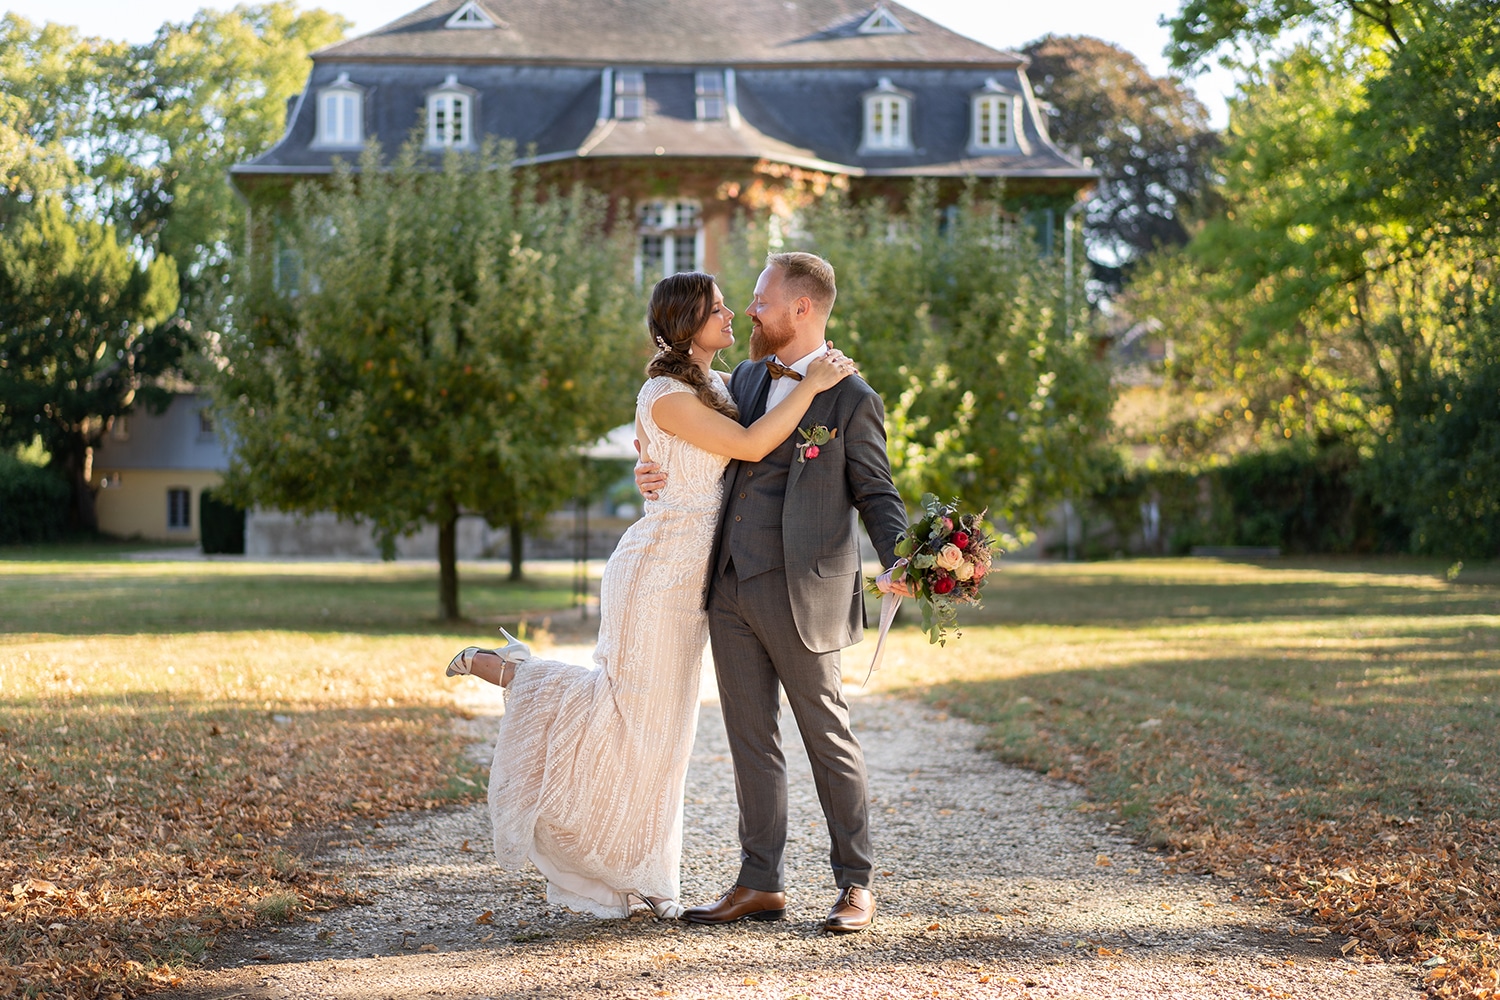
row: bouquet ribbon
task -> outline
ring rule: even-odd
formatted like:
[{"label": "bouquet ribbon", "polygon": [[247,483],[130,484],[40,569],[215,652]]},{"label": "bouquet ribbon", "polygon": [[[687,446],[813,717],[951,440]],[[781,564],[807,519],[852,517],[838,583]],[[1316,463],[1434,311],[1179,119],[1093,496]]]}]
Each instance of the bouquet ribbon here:
[{"label": "bouquet ribbon", "polygon": [[876,648],[866,677],[861,687],[867,685],[874,672],[880,668],[883,659],[885,642],[902,599],[899,595],[886,592],[881,595],[880,620]]}]

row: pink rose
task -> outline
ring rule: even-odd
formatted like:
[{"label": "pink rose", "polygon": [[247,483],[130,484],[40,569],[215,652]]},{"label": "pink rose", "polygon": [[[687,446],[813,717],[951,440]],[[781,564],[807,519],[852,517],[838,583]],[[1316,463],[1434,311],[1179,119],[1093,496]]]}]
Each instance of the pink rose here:
[{"label": "pink rose", "polygon": [[819,456],[820,451],[819,446],[815,444],[811,444],[806,448],[805,457],[809,459],[814,459]]},{"label": "pink rose", "polygon": [[939,577],[933,582],[932,588],[933,594],[944,595],[949,593],[955,588],[955,580],[950,576],[944,575]]},{"label": "pink rose", "polygon": [[976,562],[973,568],[972,579],[976,581],[982,581],[987,574],[989,570],[988,564],[981,562]]},{"label": "pink rose", "polygon": [[949,533],[953,530],[953,523],[951,519],[952,518],[944,517],[942,521],[944,534]]},{"label": "pink rose", "polygon": [[962,551],[955,545],[947,543],[936,556],[935,561],[937,566],[941,569],[951,571],[957,568],[964,560]]}]

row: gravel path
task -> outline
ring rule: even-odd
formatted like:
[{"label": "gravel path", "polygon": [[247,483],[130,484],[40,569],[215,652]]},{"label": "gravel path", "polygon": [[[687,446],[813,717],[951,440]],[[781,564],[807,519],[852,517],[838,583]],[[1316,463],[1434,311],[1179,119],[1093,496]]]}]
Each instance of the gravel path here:
[{"label": "gravel path", "polygon": [[[241,939],[223,941],[179,989],[158,996],[196,1000],[451,997],[775,997],[781,1000],[842,997],[1312,997],[1340,1000],[1421,996],[1414,976],[1404,969],[1344,959],[1337,939],[1240,898],[1232,885],[1216,878],[1167,874],[1161,859],[1118,836],[1098,816],[1082,812],[1078,788],[999,763],[978,748],[983,730],[905,699],[851,692],[856,730],[865,746],[873,788],[879,915],[872,931],[843,937],[820,935],[820,923],[836,893],[826,863],[828,843],[795,725],[785,726],[792,789],[787,920],[707,929],[646,918],[605,922],[550,909],[537,872],[501,872],[492,863],[484,805],[409,816],[331,835],[316,856],[320,867],[343,872],[371,902]],[[709,681],[688,780],[683,887],[688,902],[710,901],[737,871],[733,778],[720,715]],[[477,740],[491,736],[500,702],[476,681],[462,690]],[[575,646],[555,653],[582,662],[589,651]],[[488,747],[478,741],[474,753],[488,761]]]}]

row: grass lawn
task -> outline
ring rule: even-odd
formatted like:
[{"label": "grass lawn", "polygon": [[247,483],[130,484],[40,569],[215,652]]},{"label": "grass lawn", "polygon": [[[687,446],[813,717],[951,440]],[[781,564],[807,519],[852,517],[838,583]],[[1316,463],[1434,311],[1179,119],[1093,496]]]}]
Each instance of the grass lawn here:
[{"label": "grass lawn", "polygon": [[[1174,855],[1176,865],[1234,878],[1351,936],[1361,949],[1424,963],[1433,994],[1475,997],[1494,985],[1500,906],[1500,570],[1470,568],[1450,582],[1440,566],[1408,561],[1241,564],[1161,560],[1079,565],[1005,565],[957,642],[935,650],[911,624],[897,628],[878,687],[916,694],[988,725],[998,755],[1088,786],[1088,807]],[[478,796],[485,776],[463,766],[442,664],[459,647],[523,619],[536,624],[568,606],[568,568],[512,586],[502,566],[464,565],[462,599],[472,622],[453,628],[436,623],[436,570],[425,564],[123,561],[114,549],[60,548],[41,553],[0,552],[0,889],[0,994],[91,997],[167,980],[223,929],[339,904],[348,897],[282,847],[285,833]],[[861,672],[868,642],[846,656],[851,674]]]},{"label": "grass lawn", "polygon": [[347,900],[337,883],[309,871],[280,841],[295,828],[323,827],[482,794],[484,775],[461,760],[462,740],[451,727],[453,680],[442,679],[442,666],[460,646],[492,636],[497,622],[525,632],[569,607],[572,581],[566,566],[511,585],[502,566],[465,564],[460,595],[472,621],[451,627],[436,622],[436,570],[428,564],[123,561],[111,547],[62,546],[33,553],[0,554],[0,887],[0,996],[95,997],[174,979],[173,967],[203,951],[217,932]]},{"label": "grass lawn", "polygon": [[1175,854],[1178,866],[1253,882],[1265,894],[1363,942],[1357,947],[1426,964],[1428,986],[1436,996],[1475,996],[1496,988],[1500,941],[1500,570],[1471,570],[1449,582],[1441,565],[1404,561],[1243,564],[1155,560],[1079,565],[1007,565],[986,590],[986,608],[968,616],[962,637],[939,651],[912,629],[894,637],[881,686],[914,693],[989,726],[993,749],[1005,759],[1083,783],[1093,795],[1086,807],[1110,814],[1136,835]]}]

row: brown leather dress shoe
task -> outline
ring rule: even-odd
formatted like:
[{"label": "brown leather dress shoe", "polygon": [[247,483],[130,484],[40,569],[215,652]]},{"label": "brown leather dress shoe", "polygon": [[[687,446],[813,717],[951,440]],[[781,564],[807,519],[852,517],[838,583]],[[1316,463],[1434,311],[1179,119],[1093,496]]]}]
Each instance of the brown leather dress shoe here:
[{"label": "brown leather dress shoe", "polygon": [[723,924],[745,919],[764,921],[780,920],[783,916],[785,908],[785,894],[781,892],[764,892],[737,885],[726,892],[712,905],[688,908],[680,918],[689,922],[703,924]]},{"label": "brown leather dress shoe", "polygon": [[843,888],[824,925],[825,931],[837,933],[847,933],[865,930],[873,921],[876,910],[876,902],[872,892],[868,889],[857,886]]}]

